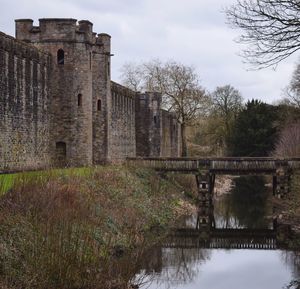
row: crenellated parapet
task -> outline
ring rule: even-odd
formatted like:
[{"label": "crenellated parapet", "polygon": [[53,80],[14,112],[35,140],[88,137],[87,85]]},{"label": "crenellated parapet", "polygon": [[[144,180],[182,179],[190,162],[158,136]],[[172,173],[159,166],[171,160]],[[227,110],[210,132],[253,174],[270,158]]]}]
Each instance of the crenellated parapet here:
[{"label": "crenellated parapet", "polygon": [[40,50],[33,46],[25,43],[14,38],[1,32],[0,33],[0,49],[7,52],[8,53],[12,53],[16,56],[22,58],[29,58],[32,60],[39,62],[47,63],[49,60],[49,54],[44,52],[45,51]]},{"label": "crenellated parapet", "polygon": [[98,34],[93,31],[93,23],[87,20],[83,20],[77,21],[77,19],[69,18],[40,18],[38,26],[33,25],[33,19],[19,19],[15,20],[16,26],[16,38],[25,42],[45,42],[49,41],[51,42],[55,41],[82,42],[86,43],[105,47],[105,50],[108,52],[110,48],[110,35],[104,33]]},{"label": "crenellated parapet", "polygon": [[112,94],[119,95],[123,95],[121,96],[132,98],[134,99],[136,95],[136,92],[124,86],[113,81],[111,81],[111,86]]}]

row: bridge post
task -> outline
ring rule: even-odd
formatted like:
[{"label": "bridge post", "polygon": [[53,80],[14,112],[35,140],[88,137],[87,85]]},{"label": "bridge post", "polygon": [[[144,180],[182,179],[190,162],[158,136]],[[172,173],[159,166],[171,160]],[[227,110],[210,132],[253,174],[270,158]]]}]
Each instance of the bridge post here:
[{"label": "bridge post", "polygon": [[199,172],[196,176],[196,181],[198,190],[198,194],[199,208],[197,220],[197,225],[196,225],[199,230],[200,227],[207,226],[211,226],[213,222],[213,189],[214,185],[215,175],[206,170],[207,171],[199,171]]},{"label": "bridge post", "polygon": [[291,173],[288,167],[289,166],[284,163],[281,164],[281,165],[277,167],[275,176],[273,176],[273,194],[279,198],[284,198],[289,193],[290,187],[290,177]]}]

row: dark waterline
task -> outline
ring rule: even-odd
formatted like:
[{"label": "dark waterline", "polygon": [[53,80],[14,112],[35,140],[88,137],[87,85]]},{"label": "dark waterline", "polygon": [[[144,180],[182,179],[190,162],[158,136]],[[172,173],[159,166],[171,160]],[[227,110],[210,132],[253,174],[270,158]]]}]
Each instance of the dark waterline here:
[{"label": "dark waterline", "polygon": [[[222,244],[233,248],[246,245],[241,244],[238,237],[230,237],[223,241],[219,241],[224,237],[217,236],[208,242],[189,236],[180,240],[172,239],[161,246],[152,249],[152,253],[148,253],[149,259],[145,261],[146,266],[142,267],[137,275],[137,282],[142,284],[141,288],[160,288],[201,289],[199,288],[220,289],[282,289],[291,281],[299,277],[299,258],[295,252],[278,249],[224,249]],[[225,232],[229,231],[231,235],[236,231],[237,233],[252,230],[261,232],[266,229],[273,229],[272,214],[272,208],[270,204],[271,190],[266,187],[263,180],[258,178],[240,178],[236,180],[236,185],[228,195],[224,195],[214,201],[214,217],[216,232]],[[183,233],[190,232],[185,228],[194,228],[198,216],[192,216],[178,224],[179,228],[184,228]],[[267,238],[260,238],[259,240],[246,238],[249,246]],[[218,249],[208,248],[214,241]],[[206,233],[202,232],[204,240]]]}]

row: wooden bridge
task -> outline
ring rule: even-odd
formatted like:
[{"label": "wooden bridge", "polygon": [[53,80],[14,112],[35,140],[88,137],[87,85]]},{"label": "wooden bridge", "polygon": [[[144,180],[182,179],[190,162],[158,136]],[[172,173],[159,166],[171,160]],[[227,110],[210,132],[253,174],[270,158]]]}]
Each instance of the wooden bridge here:
[{"label": "wooden bridge", "polygon": [[127,158],[127,165],[154,169],[160,172],[173,172],[195,174],[198,191],[199,207],[200,211],[198,221],[199,225],[205,225],[210,222],[211,210],[213,210],[213,192],[216,174],[237,175],[271,175],[273,178],[273,194],[280,198],[286,196],[290,189],[290,179],[295,170],[300,170],[300,158],[283,159],[263,157],[248,157],[236,158],[231,157],[229,158]]},{"label": "wooden bridge", "polygon": [[127,165],[149,168],[162,172],[170,172],[187,173],[196,175],[196,179],[199,192],[203,196],[207,195],[206,193],[212,194],[214,185],[215,175],[219,174],[234,175],[273,175],[273,187],[274,195],[283,196],[287,194],[289,190],[290,177],[295,170],[300,170],[300,158],[281,159],[265,157],[229,157],[225,158],[127,158]]},{"label": "wooden bridge", "polygon": [[246,174],[275,174],[279,169],[290,170],[300,169],[300,158],[280,159],[265,157],[229,157],[225,158],[127,158],[127,164],[142,167],[151,168],[155,170],[169,172],[193,173],[197,174],[199,171],[206,170],[215,174],[237,175]]}]

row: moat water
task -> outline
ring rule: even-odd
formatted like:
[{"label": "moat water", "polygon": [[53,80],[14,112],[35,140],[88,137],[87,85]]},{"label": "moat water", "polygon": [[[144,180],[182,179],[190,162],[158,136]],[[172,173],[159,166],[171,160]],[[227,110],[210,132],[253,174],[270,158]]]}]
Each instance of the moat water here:
[{"label": "moat water", "polygon": [[[221,231],[225,237],[219,236],[212,238],[205,230],[199,237],[181,236],[195,229],[197,216],[187,217],[176,225],[181,233],[172,239],[163,241],[161,245],[149,250],[133,281],[134,284],[138,284],[139,288],[162,289],[170,288],[189,289],[275,289],[287,288],[290,282],[300,278],[300,258],[299,253],[286,250],[270,237],[265,237],[261,232],[274,230],[274,223],[272,219],[272,209],[270,205],[271,189],[267,187],[261,179],[246,179],[240,178],[235,181],[236,185],[229,194],[216,197],[214,210],[215,232]],[[260,232],[259,241],[254,235],[239,238],[239,232]],[[226,232],[236,237],[227,237]]]}]

